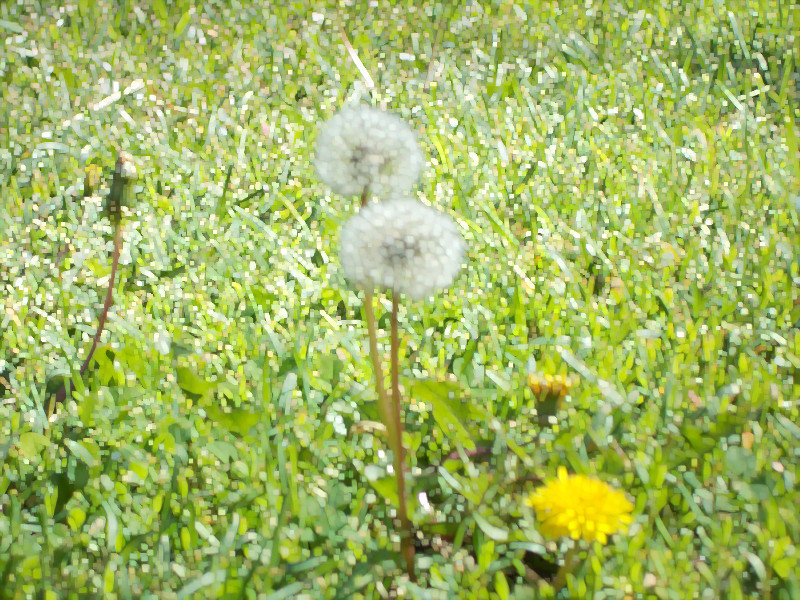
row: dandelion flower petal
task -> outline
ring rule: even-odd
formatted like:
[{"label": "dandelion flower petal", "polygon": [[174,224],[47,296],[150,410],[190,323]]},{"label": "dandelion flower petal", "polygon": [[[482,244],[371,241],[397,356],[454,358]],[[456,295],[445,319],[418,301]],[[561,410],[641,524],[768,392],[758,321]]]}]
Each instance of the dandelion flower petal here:
[{"label": "dandelion flower petal", "polygon": [[539,529],[542,534],[549,537],[568,536],[576,540],[581,539],[606,543],[609,535],[622,531],[632,522],[631,512],[634,506],[625,498],[623,493],[596,479],[581,475],[569,475],[564,467],[559,467],[556,478],[547,482],[536,490],[527,498],[526,503],[535,510],[539,523]]}]

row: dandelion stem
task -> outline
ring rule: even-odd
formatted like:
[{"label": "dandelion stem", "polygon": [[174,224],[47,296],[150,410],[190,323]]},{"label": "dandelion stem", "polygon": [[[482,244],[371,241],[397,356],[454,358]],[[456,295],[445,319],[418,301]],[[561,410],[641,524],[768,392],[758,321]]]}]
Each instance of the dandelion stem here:
[{"label": "dandelion stem", "polygon": [[[391,404],[384,385],[384,378],[377,342],[376,322],[373,305],[374,294],[370,289],[364,289],[364,310],[369,339],[370,356],[374,374],[376,391],[378,398],[378,407],[381,420],[386,428],[389,445],[395,455],[398,451],[395,442],[396,436],[394,422],[392,416]],[[362,208],[367,204],[369,187],[365,187],[360,198],[360,204]]]},{"label": "dandelion stem", "polygon": [[373,306],[374,293],[365,289],[364,312],[368,331],[370,354],[375,380],[375,386],[378,398],[378,408],[381,419],[387,430],[387,436],[392,453],[397,454],[398,450],[395,444],[396,437],[390,401],[384,385],[384,377],[377,345],[376,322]]},{"label": "dandelion stem", "polygon": [[115,227],[112,260],[111,271],[106,297],[102,311],[98,320],[98,326],[93,341],[92,345],[80,369],[80,375],[83,375],[87,369],[96,350],[104,329],[105,325],[113,300],[113,291],[122,245],[122,229],[119,223],[115,223]]},{"label": "dandelion stem", "polygon": [[393,290],[392,295],[391,330],[391,374],[393,418],[395,426],[395,444],[398,450],[394,452],[394,466],[396,474],[398,491],[398,510],[402,528],[401,539],[401,551],[406,563],[406,568],[411,581],[415,581],[413,533],[407,510],[404,467],[405,463],[405,454],[402,442],[403,422],[401,411],[401,398],[399,382],[399,345],[398,322],[399,294]]},{"label": "dandelion stem", "polygon": [[[383,374],[377,343],[376,323],[373,305],[374,293],[368,288],[365,292],[364,313],[369,337],[370,355],[374,372],[379,412],[387,431],[388,443],[393,455],[393,462],[398,492],[398,512],[401,525],[401,552],[406,564],[406,570],[411,581],[416,581],[414,566],[414,551],[412,526],[408,516],[405,483],[405,455],[402,442],[403,424],[401,412],[401,401],[399,381],[398,293],[392,292],[391,335],[391,372],[392,400],[390,401],[385,390]],[[368,198],[368,188],[364,188],[360,200],[361,208],[366,205]]]},{"label": "dandelion stem", "polygon": [[[376,322],[373,305],[374,293],[369,289],[364,289],[364,309],[365,319],[368,331],[370,352],[370,358],[372,363],[375,379],[376,392],[378,396],[378,407],[381,420],[386,428],[389,447],[395,455],[400,451],[396,445],[395,423],[391,407],[391,403],[384,385],[384,379],[379,352],[378,353]],[[362,208],[367,204],[369,189],[365,186],[360,198],[360,204]]]},{"label": "dandelion stem", "polygon": [[[83,362],[79,371],[79,377],[83,377],[89,367],[102,335],[110,309],[113,303],[113,293],[122,245],[122,235],[121,208],[129,182],[123,174],[123,161],[127,160],[121,154],[116,163],[114,177],[108,200],[108,215],[114,229],[113,246],[111,257],[111,270],[103,308],[98,318],[98,325],[89,351]],[[47,412],[48,422],[58,404],[66,400],[68,388],[73,383],[68,378],[47,405]]]},{"label": "dandelion stem", "polygon": [[567,552],[565,556],[563,564],[552,581],[551,584],[556,593],[563,589],[566,583],[566,575],[571,572],[577,564],[578,554],[577,542],[573,542],[573,544]]}]

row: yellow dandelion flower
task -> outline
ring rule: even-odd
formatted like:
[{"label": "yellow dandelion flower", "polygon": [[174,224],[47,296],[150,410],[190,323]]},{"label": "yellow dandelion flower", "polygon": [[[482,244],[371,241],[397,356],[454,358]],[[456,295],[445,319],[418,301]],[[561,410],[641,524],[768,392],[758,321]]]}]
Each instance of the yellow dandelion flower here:
[{"label": "yellow dandelion flower", "polygon": [[568,536],[576,540],[598,541],[603,544],[607,543],[608,536],[624,529],[631,524],[633,505],[625,498],[624,494],[599,480],[582,475],[569,475],[564,467],[559,467],[557,478],[546,483],[533,492],[526,500],[526,504],[534,508],[540,522],[539,529],[542,534],[549,537]]}]

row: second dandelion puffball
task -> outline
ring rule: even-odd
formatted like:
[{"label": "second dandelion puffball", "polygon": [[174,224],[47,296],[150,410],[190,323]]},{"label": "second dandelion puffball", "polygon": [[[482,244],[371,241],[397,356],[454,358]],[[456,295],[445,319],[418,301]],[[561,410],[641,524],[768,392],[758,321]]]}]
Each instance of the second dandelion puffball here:
[{"label": "second dandelion puffball", "polygon": [[390,113],[364,105],[357,105],[344,108],[325,123],[316,141],[315,166],[320,177],[334,192],[344,195],[358,195],[367,190],[371,193],[383,196],[405,192],[415,184],[419,176],[424,160],[414,132],[403,119]]},{"label": "second dandelion puffball", "polygon": [[450,285],[460,269],[466,245],[455,222],[447,215],[412,199],[401,198],[368,205],[342,227],[340,245],[340,260],[346,277],[353,283],[364,288],[391,289],[415,299],[422,299]]}]

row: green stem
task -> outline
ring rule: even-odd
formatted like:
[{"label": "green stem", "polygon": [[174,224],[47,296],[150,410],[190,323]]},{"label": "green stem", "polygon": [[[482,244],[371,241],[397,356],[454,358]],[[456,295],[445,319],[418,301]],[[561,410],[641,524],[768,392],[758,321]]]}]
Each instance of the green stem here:
[{"label": "green stem", "polygon": [[[381,420],[386,429],[387,437],[390,449],[396,454],[398,450],[395,444],[396,436],[390,401],[385,389],[383,373],[377,342],[377,331],[373,303],[374,293],[370,290],[364,290],[364,307],[365,321],[368,329],[370,356],[374,374],[376,391],[378,398],[378,408]],[[364,207],[368,200],[368,187],[365,187],[360,198],[360,208]]]},{"label": "green stem", "polygon": [[566,576],[573,570],[577,563],[578,553],[577,541],[574,541],[572,546],[566,553],[563,564],[552,581],[551,584],[556,594],[558,594],[564,587],[566,583]]},{"label": "green stem", "polygon": [[413,531],[407,510],[405,479],[405,452],[402,444],[403,422],[401,411],[401,398],[399,382],[399,338],[398,329],[399,295],[396,291],[392,291],[391,331],[391,374],[393,418],[395,425],[395,443],[397,450],[394,454],[394,465],[398,490],[398,510],[402,528],[401,539],[401,551],[406,563],[406,569],[411,581],[415,581]]},{"label": "green stem", "polygon": [[384,386],[384,377],[377,345],[376,322],[373,306],[374,293],[365,289],[364,296],[364,307],[365,319],[368,331],[370,356],[375,379],[375,386],[378,398],[378,408],[381,420],[386,428],[389,445],[394,454],[398,454],[398,449],[395,444],[396,436],[390,401]]},{"label": "green stem", "polygon": [[[364,312],[369,338],[370,355],[373,368],[380,416],[387,431],[388,444],[393,453],[393,463],[398,489],[398,513],[402,528],[401,537],[401,552],[406,563],[406,570],[411,581],[415,581],[413,533],[412,526],[408,516],[405,483],[405,455],[402,443],[403,424],[400,407],[401,403],[399,384],[399,346],[398,323],[398,294],[392,293],[391,338],[391,366],[392,400],[388,398],[384,385],[383,373],[377,345],[376,321],[373,306],[373,291],[365,290]],[[368,202],[368,187],[361,193],[360,204],[362,209]]]}]

